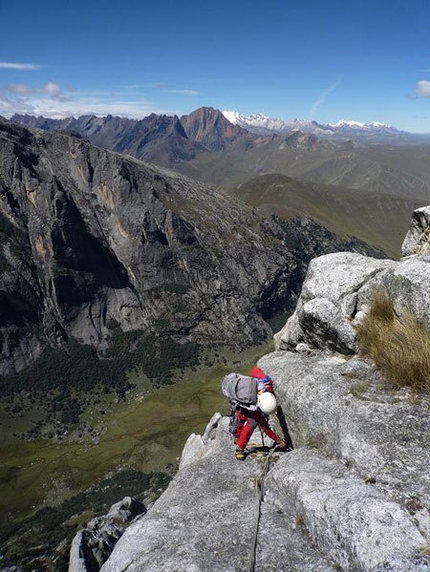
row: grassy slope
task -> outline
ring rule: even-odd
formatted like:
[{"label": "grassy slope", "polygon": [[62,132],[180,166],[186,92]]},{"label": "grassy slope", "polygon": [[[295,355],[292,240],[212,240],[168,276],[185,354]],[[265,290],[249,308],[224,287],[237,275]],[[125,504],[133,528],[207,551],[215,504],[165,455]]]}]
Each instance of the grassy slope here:
[{"label": "grassy slope", "polygon": [[289,146],[276,140],[247,149],[230,149],[224,152],[200,155],[188,163],[182,163],[179,170],[188,169],[195,175],[199,173],[198,178],[225,188],[234,186],[259,175],[276,173],[319,183],[366,190],[370,193],[392,194],[413,198],[430,198],[430,146],[400,147],[378,146],[353,148],[349,145],[334,146],[329,144],[312,149]]},{"label": "grassy slope", "polygon": [[[364,241],[381,248],[391,257],[398,258],[402,241],[409,226],[410,217],[413,210],[430,202],[430,146],[402,147],[376,146],[365,148],[355,148],[347,145],[339,146],[323,145],[315,149],[294,148],[277,140],[247,149],[231,149],[225,152],[200,155],[194,160],[179,167],[190,175],[223,188],[253,205],[286,217],[300,213],[315,218],[332,230],[342,235],[353,235]],[[284,188],[275,188],[269,177],[279,177]],[[282,181],[282,176],[294,178]]]},{"label": "grassy slope", "polygon": [[393,303],[384,291],[376,291],[369,312],[357,328],[360,349],[363,355],[370,357],[390,382],[398,386],[410,386],[416,391],[430,394],[430,330],[418,322],[413,314],[397,315],[394,310]]},{"label": "grassy slope", "polygon": [[286,218],[299,214],[312,217],[320,221],[331,230],[342,236],[355,236],[372,245],[380,247],[391,257],[398,259],[402,242],[409,227],[411,213],[414,209],[422,205],[422,201],[390,195],[374,195],[362,190],[316,184],[280,175],[266,175],[254,179],[229,191],[253,206]]}]

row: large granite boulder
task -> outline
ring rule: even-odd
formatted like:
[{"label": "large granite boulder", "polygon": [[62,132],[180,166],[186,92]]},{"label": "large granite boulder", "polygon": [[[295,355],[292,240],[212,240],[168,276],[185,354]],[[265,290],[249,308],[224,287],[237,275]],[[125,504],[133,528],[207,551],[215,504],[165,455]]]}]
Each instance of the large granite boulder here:
[{"label": "large granite boulder", "polygon": [[430,255],[430,206],[426,206],[415,210],[412,216],[411,225],[402,245],[402,256],[419,255]]},{"label": "large granite boulder", "polygon": [[430,256],[415,256],[397,261],[373,259],[356,253],[339,252],[318,257],[311,261],[296,309],[280,332],[275,335],[275,348],[281,350],[294,349],[300,343],[306,343],[310,348],[327,349],[344,354],[355,354],[358,349],[355,328],[369,308],[375,292],[379,290],[386,292],[393,302],[394,309],[400,317],[410,313],[430,328]]},{"label": "large granite boulder", "polygon": [[368,310],[376,290],[384,291],[392,301],[396,313],[400,316],[411,314],[430,328],[430,206],[414,210],[410,229],[404,241],[402,251],[405,258],[398,261],[376,259],[350,252],[340,252],[319,257],[311,261],[295,311],[280,332],[275,335],[275,348],[281,350],[293,349],[299,344],[307,344],[310,348],[327,349],[345,354],[354,354],[358,351],[355,327]]},{"label": "large granite boulder", "polygon": [[347,354],[353,354],[357,351],[356,336],[352,323],[355,316],[370,299],[363,296],[359,299],[361,304],[357,308],[358,293],[369,280],[376,280],[379,274],[384,272],[396,265],[395,261],[374,259],[356,253],[343,252],[330,254],[316,258],[311,261],[296,309],[280,332],[275,335],[275,349],[294,349],[298,343],[305,343],[314,348],[325,348]]}]

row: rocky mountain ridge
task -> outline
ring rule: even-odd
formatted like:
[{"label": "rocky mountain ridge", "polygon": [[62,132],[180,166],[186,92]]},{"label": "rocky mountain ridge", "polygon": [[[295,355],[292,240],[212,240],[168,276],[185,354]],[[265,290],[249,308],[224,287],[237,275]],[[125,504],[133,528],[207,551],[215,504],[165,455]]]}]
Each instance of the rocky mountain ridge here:
[{"label": "rocky mountain ridge", "polygon": [[93,137],[105,129],[106,123],[110,123],[108,130],[112,131],[140,129],[145,125],[154,121],[154,118],[161,117],[175,125],[179,121],[183,128],[187,137],[194,141],[202,140],[190,126],[198,122],[198,129],[205,128],[205,123],[209,122],[212,129],[216,121],[220,127],[224,119],[227,121],[223,129],[227,128],[230,132],[230,137],[242,136],[248,133],[255,136],[292,133],[300,130],[303,134],[314,135],[321,138],[342,141],[350,140],[364,144],[421,144],[430,141],[430,135],[410,133],[380,122],[365,123],[352,120],[340,120],[336,123],[321,123],[314,120],[272,118],[258,112],[247,116],[235,111],[225,110],[221,112],[210,107],[202,107],[186,115],[181,116],[180,121],[177,116],[159,116],[152,114],[139,120],[122,117],[109,116],[105,117],[90,116],[70,117],[63,119],[54,119],[16,114],[10,119],[31,127],[36,127],[48,130],[74,130],[80,133],[85,131],[94,143],[98,144]]},{"label": "rocky mountain ridge", "polygon": [[[311,328],[318,333],[288,349],[263,356],[258,365],[276,381],[276,392],[296,449],[288,453],[274,453],[269,471],[262,484],[261,458],[248,458],[244,463],[234,460],[234,446],[228,431],[228,418],[215,414],[203,435],[191,435],[184,449],[179,470],[167,490],[146,514],[128,528],[101,569],[105,572],[170,570],[203,572],[247,569],[252,561],[252,539],[259,514],[255,568],[265,572],[283,570],[393,572],[430,571],[430,507],[428,467],[430,463],[430,416],[427,398],[390,386],[374,366],[354,353],[347,356],[340,345],[333,345],[333,331],[339,339],[345,327],[336,319],[331,320],[329,330],[327,314],[319,312],[300,324],[304,334]],[[299,305],[305,307],[309,292],[318,292],[337,301],[332,303],[346,317],[366,311],[365,305],[378,283],[378,275],[383,276],[398,309],[421,298],[421,318],[430,324],[430,300],[429,296],[430,260],[426,252],[430,222],[428,206],[413,218],[425,224],[426,237],[412,249],[416,252],[397,262],[367,260],[367,270],[346,276],[344,270],[356,255],[345,253],[327,255],[311,263]],[[263,488],[263,501],[259,507],[254,489],[258,480]],[[78,570],[72,553],[70,572]],[[406,242],[409,253],[413,239],[410,235]],[[365,269],[366,261],[360,258],[360,268]]]},{"label": "rocky mountain ridge", "polygon": [[90,140],[94,144],[118,152],[129,154],[139,159],[150,161],[155,157],[163,157],[163,147],[167,148],[169,153],[176,152],[175,161],[188,160],[198,154],[207,151],[218,151],[235,144],[237,140],[243,139],[254,140],[255,136],[228,121],[221,112],[210,107],[202,107],[183,117],[152,114],[140,120],[109,116],[105,117],[81,116],[77,118],[53,119],[23,115],[14,115],[10,120],[32,128],[38,128],[48,131],[63,131],[78,134]]},{"label": "rocky mountain ridge", "polygon": [[[307,255],[288,247],[288,242],[299,243],[304,238],[317,253],[345,248],[346,244],[311,220],[301,225],[280,225],[272,218],[266,218],[243,203],[200,183],[94,146],[83,139],[66,134],[30,130],[7,121],[0,121],[0,261],[2,269],[0,288],[1,374],[21,369],[36,358],[46,345],[61,346],[70,336],[104,351],[113,323],[124,331],[141,330],[184,340],[196,339],[213,343],[246,343],[267,336],[270,330],[264,320],[287,308],[295,299],[302,280]],[[366,250],[358,241],[355,247]]]}]

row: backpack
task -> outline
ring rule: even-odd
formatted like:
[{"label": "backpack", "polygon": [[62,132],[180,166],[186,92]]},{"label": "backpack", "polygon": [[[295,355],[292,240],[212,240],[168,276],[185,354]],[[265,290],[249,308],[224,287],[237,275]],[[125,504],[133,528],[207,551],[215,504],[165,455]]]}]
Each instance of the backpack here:
[{"label": "backpack", "polygon": [[221,386],[222,392],[231,402],[247,405],[257,405],[257,393],[258,381],[254,378],[237,373],[230,373],[223,378]]}]

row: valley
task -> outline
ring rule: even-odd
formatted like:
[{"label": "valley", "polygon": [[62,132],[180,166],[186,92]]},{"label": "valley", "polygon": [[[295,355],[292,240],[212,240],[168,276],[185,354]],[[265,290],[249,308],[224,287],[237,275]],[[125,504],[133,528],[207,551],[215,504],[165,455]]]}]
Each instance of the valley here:
[{"label": "valley", "polygon": [[[114,502],[128,495],[133,495],[149,502],[158,495],[174,472],[181,451],[189,434],[203,430],[215,410],[228,414],[227,403],[220,390],[222,376],[233,370],[248,371],[262,355],[271,348],[271,344],[264,344],[241,351],[224,347],[206,353],[197,367],[187,368],[174,374],[173,384],[165,387],[154,388],[141,373],[131,372],[129,379],[133,387],[119,404],[112,394],[100,400],[96,394],[75,394],[82,404],[83,412],[80,423],[68,426],[60,437],[48,439],[35,438],[23,440],[13,435],[17,428],[17,419],[6,412],[4,398],[0,403],[2,410],[2,434],[0,478],[0,551],[3,555],[3,562],[15,563],[19,553],[21,564],[36,558],[44,560],[47,554],[57,554],[54,564],[42,569],[66,571],[69,543],[77,530],[95,514],[101,514]],[[21,427],[31,424],[35,411],[23,413],[19,419]],[[65,540],[65,546],[56,553],[56,548]],[[40,426],[44,425],[46,418],[39,416]],[[46,518],[48,508],[53,517]]]}]

